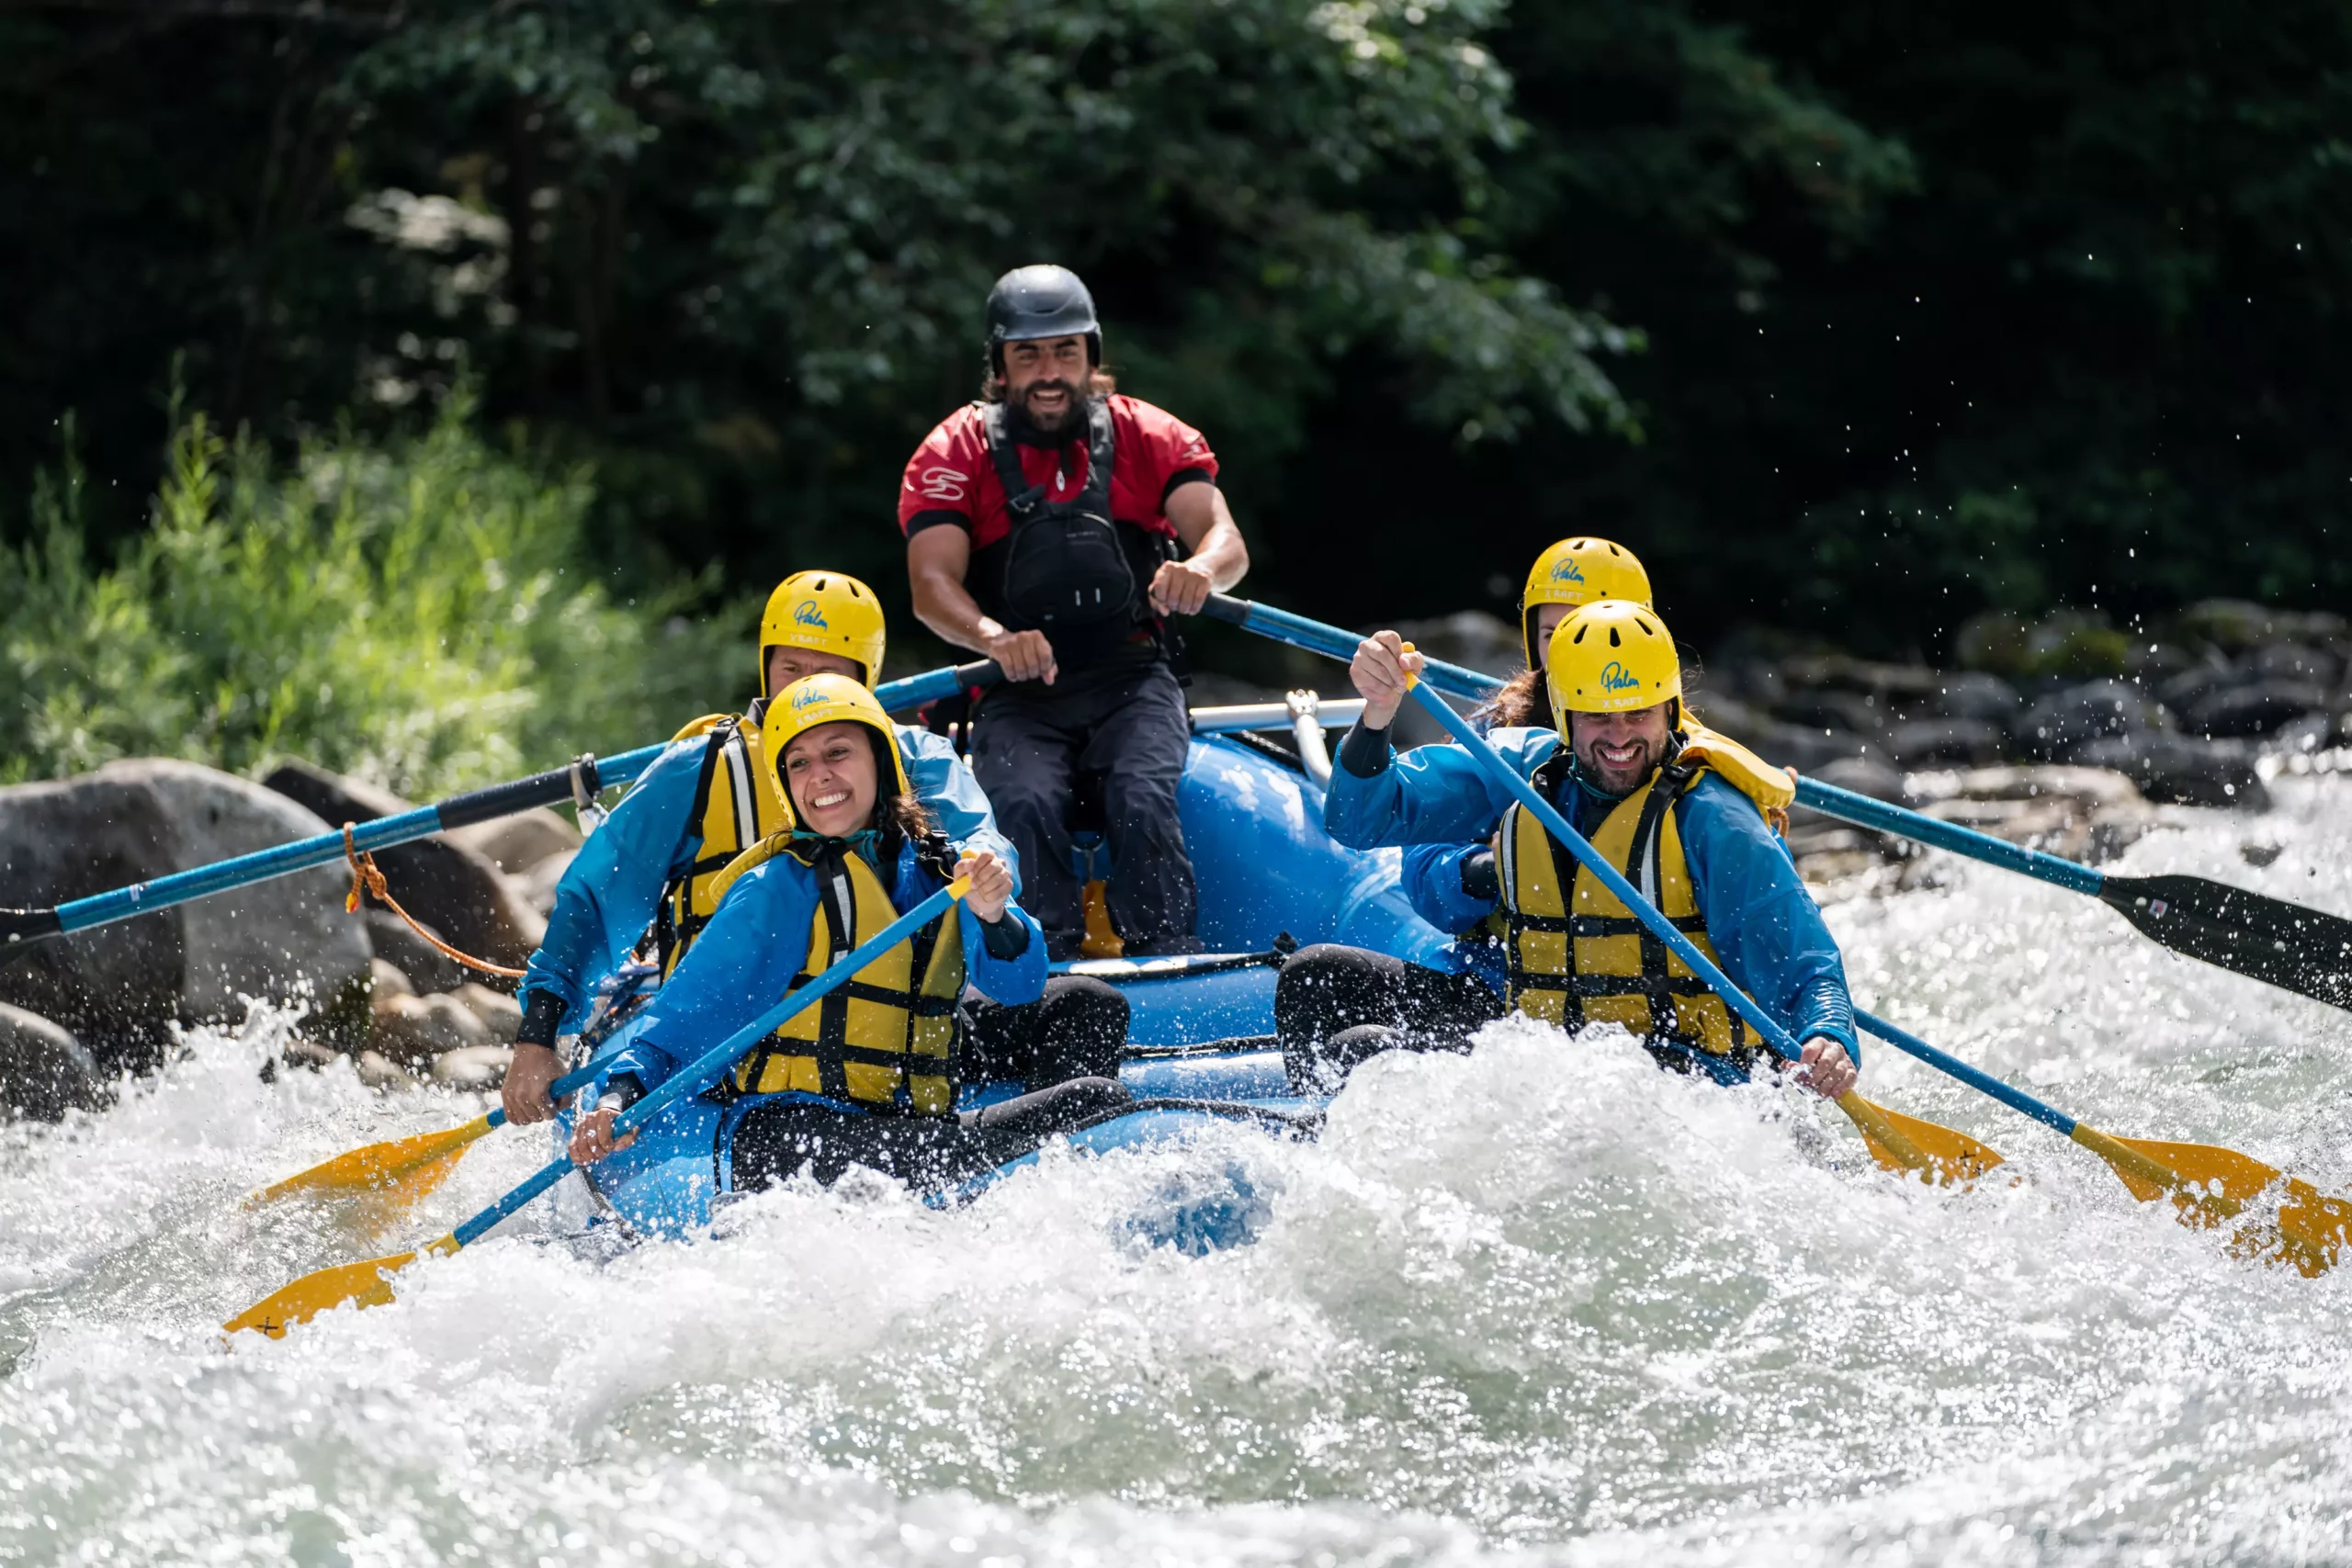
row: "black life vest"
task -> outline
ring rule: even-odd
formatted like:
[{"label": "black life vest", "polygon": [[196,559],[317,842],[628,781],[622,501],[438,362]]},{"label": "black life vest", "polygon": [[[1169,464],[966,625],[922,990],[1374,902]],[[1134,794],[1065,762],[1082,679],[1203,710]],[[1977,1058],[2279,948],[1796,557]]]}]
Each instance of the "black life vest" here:
[{"label": "black life vest", "polygon": [[1148,599],[1148,584],[1160,561],[1173,558],[1172,540],[1113,515],[1111,488],[1115,458],[1113,420],[1106,399],[1088,400],[1087,476],[1079,492],[1065,502],[1047,499],[1048,487],[1028,484],[1002,403],[981,405],[989,455],[1005,494],[1010,529],[993,570],[981,571],[975,597],[1008,628],[1044,631],[1062,662],[1083,662],[1133,639],[1138,629],[1159,630]]}]

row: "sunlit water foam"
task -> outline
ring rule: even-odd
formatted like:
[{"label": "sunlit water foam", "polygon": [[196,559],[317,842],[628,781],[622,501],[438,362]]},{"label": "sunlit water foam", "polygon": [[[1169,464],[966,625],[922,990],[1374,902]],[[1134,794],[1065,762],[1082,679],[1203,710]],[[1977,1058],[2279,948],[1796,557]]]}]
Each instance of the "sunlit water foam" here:
[{"label": "sunlit water foam", "polygon": [[[1946,1194],[1877,1175],[1836,1112],[1771,1089],[1726,1093],[1657,1072],[1625,1039],[1498,1025],[1470,1058],[1389,1056],[1359,1072],[1316,1145],[1216,1126],[1187,1145],[1094,1161],[1052,1156],[963,1213],[935,1213],[878,1180],[773,1191],[733,1210],[719,1238],[594,1259],[543,1240],[537,1217],[410,1275],[394,1307],[334,1314],[280,1342],[219,1343],[218,1321],[305,1269],[413,1244],[482,1205],[547,1156],[537,1136],[507,1132],[476,1148],[447,1188],[380,1236],[336,1208],[240,1209],[247,1190],[356,1143],[449,1124],[478,1102],[366,1091],[344,1070],[258,1078],[283,1021],[262,1016],[242,1032],[201,1032],[170,1070],[98,1118],[0,1134],[0,1554],[37,1561],[1268,1563],[2352,1560],[2347,1286],[2248,1266],[2129,1196],[2098,1162],[2051,1134],[1872,1046],[1866,1086],[1876,1098],[1986,1137],[2025,1179]],[[2343,1015],[2164,954],[2090,901],[1956,863],[1939,888],[1834,910],[1861,999],[2114,1132],[2225,1142],[2336,1188],[2349,1183]],[[2287,850],[2260,873],[2237,857],[2242,825],[2215,820],[2147,840],[2124,870],[2189,870],[2346,908],[2345,795],[2306,787],[2265,823]],[[1258,1245],[1200,1259],[1138,1245],[1125,1221],[1188,1184],[1214,1189],[1238,1168],[1270,1201]]]}]

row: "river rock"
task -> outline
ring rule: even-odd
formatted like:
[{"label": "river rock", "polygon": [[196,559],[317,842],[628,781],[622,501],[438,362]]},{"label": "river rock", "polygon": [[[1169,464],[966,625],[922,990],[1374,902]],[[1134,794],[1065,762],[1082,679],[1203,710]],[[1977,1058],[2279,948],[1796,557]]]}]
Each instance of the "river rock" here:
[{"label": "river rock", "polygon": [[2214,739],[2265,736],[2306,714],[2328,709],[2333,694],[2326,686],[2310,679],[2275,678],[2213,690],[2192,704],[2183,716],[2187,731]]},{"label": "river rock", "polygon": [[511,1045],[486,1045],[462,1048],[446,1053],[435,1058],[431,1070],[432,1081],[444,1087],[465,1091],[488,1091],[501,1088],[514,1054]]},{"label": "river rock", "polygon": [[354,1064],[356,1075],[364,1086],[379,1089],[409,1089],[419,1087],[420,1081],[415,1076],[378,1051],[368,1050],[360,1054]]},{"label": "river rock", "polygon": [[375,905],[366,909],[365,925],[376,961],[389,964],[402,974],[412,993],[422,994],[452,990],[465,983],[470,972],[437,950],[389,909]]},{"label": "river rock", "polygon": [[1932,717],[1905,720],[1891,726],[1882,739],[1888,755],[1896,765],[1910,768],[1942,765],[1983,765],[1998,761],[2007,749],[2008,736],[1999,725],[1983,718]]},{"label": "river rock", "polygon": [[1946,718],[1979,720],[2007,729],[2012,728],[2024,705],[2016,688],[2000,677],[1982,671],[1964,671],[1942,675],[1932,705],[1934,713]]},{"label": "river rock", "polygon": [[2154,825],[2154,812],[2129,776],[2111,769],[2075,765],[2041,765],[1920,772],[1907,776],[1905,789],[1913,806],[1926,814],[2070,859],[2098,861],[2113,857]]},{"label": "river rock", "polygon": [[[360,921],[342,908],[347,881],[333,868],[322,866],[41,944],[0,971],[0,998],[52,1019],[82,1041],[106,1070],[142,1070],[158,1061],[168,1024],[242,1018],[243,996],[310,1002],[316,1032],[352,1038],[364,1027],[369,953]],[[115,762],[78,778],[0,790],[0,895],[16,906],[49,906],[319,834],[325,824],[298,805],[240,778],[187,762],[143,760]]]},{"label": "river rock", "polygon": [[379,956],[371,959],[371,1001],[389,996],[416,994],[415,987],[404,971]]},{"label": "river rock", "polygon": [[2268,809],[2269,796],[2256,769],[2255,749],[2248,743],[2163,732],[2139,732],[2094,741],[2075,750],[2075,759],[2086,766],[2112,769],[2131,778],[2151,799],[2172,804],[2228,807],[2255,811]]},{"label": "river rock", "polygon": [[[544,934],[545,919],[488,858],[475,851],[438,834],[374,852],[391,895],[409,912],[462,952],[512,967],[522,967]],[[377,787],[303,763],[288,763],[265,779],[266,786],[296,800],[330,823],[362,822],[413,808],[408,803]]]},{"label": "river rock", "polygon": [[555,906],[559,886],[562,876],[575,859],[575,852],[564,852],[549,856],[529,868],[519,879],[521,890],[526,901],[543,916],[550,915]]},{"label": "river rock", "polygon": [[2039,699],[2018,720],[2018,737],[2027,752],[2047,761],[2064,761],[2074,748],[2105,737],[2169,728],[2171,716],[2140,686],[2121,679],[2104,679],[2067,687]]},{"label": "river rock", "polygon": [[575,852],[584,840],[575,825],[555,811],[542,807],[452,830],[444,837],[483,856],[509,875],[521,875],[548,857]]},{"label": "river rock", "polygon": [[405,1064],[425,1063],[447,1051],[492,1043],[490,1030],[455,997],[445,993],[424,997],[395,996],[379,998],[374,1008],[376,1048],[389,1058]]},{"label": "river rock", "polygon": [[2325,644],[2346,637],[2347,624],[2343,616],[2326,612],[2302,612],[2281,609],[2245,601],[2216,599],[2200,602],[2171,617],[2171,637],[2194,644],[2207,644],[2232,653],[2272,643]]},{"label": "river rock", "polygon": [[451,996],[482,1024],[492,1042],[512,1043],[518,1033],[523,1011],[521,1005],[514,997],[492,989],[478,983],[469,982],[455,989]]},{"label": "river rock", "polygon": [[107,1100],[94,1060],[69,1031],[45,1017],[6,1004],[0,1004],[0,1099],[14,1114],[43,1121],[60,1121],[70,1109],[99,1109]]}]

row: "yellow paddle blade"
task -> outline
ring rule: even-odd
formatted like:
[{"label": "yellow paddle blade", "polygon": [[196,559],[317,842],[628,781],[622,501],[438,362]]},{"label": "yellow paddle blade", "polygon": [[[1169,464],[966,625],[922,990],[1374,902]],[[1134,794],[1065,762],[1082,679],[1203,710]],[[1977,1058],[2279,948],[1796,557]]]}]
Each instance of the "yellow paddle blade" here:
[{"label": "yellow paddle blade", "polygon": [[[2242,1153],[2219,1146],[2115,1137],[2077,1124],[2073,1139],[2101,1156],[2132,1193],[2145,1202],[2170,1195],[2182,1224],[2209,1229],[2240,1214],[2245,1202],[2282,1179],[2278,1169]],[[2286,1179],[2286,1193],[2275,1223],[2244,1224],[2232,1236],[2231,1250],[2235,1256],[2291,1264],[2309,1278],[2334,1265],[2352,1243],[2352,1201],[2326,1196],[2301,1179]]]},{"label": "yellow paddle blade", "polygon": [[2313,1277],[2335,1264],[2352,1245],[2352,1202],[2322,1194],[2306,1181],[2291,1178],[2287,1184],[2288,1196],[2279,1210],[2278,1218],[2282,1245],[2271,1260],[2291,1262],[2307,1277]]},{"label": "yellow paddle blade", "polygon": [[[420,1252],[412,1251],[321,1269],[296,1280],[222,1325],[229,1334],[255,1330],[274,1338],[282,1337],[288,1329],[345,1303],[363,1308],[390,1303],[394,1294],[391,1274],[415,1261]],[[454,1236],[444,1236],[421,1250],[446,1254],[458,1249]]]},{"label": "yellow paddle blade", "polygon": [[1986,1145],[1955,1130],[1892,1111],[1849,1091],[1836,1102],[1853,1121],[1872,1157],[1886,1169],[1918,1173],[1939,1185],[1969,1184],[2003,1161],[2003,1157]]},{"label": "yellow paddle blade", "polygon": [[300,1192],[367,1191],[411,1201],[432,1191],[453,1170],[465,1147],[493,1129],[487,1114],[459,1126],[403,1139],[374,1144],[352,1150],[252,1194],[246,1201],[248,1207],[268,1202]]},{"label": "yellow paddle blade", "polygon": [[[2128,1138],[2100,1134],[2104,1143],[2140,1157],[2127,1162],[2114,1157],[2110,1148],[2095,1145],[2131,1190],[2144,1202],[2170,1194],[2184,1204],[2216,1198],[2225,1200],[2227,1206],[2213,1205],[2214,1218],[2224,1217],[2278,1180],[2280,1173],[2274,1168],[2234,1150],[2212,1145]],[[2177,1190],[2191,1183],[2198,1190],[2185,1193]]]}]

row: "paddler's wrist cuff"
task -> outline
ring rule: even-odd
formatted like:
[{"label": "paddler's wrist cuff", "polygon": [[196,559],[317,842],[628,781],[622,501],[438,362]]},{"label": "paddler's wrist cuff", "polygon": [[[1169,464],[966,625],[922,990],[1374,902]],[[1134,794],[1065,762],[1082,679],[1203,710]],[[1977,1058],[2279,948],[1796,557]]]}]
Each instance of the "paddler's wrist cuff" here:
[{"label": "paddler's wrist cuff", "polygon": [[1492,903],[1499,898],[1500,889],[1495,852],[1489,848],[1481,848],[1464,857],[1460,864],[1460,884],[1465,897]]},{"label": "paddler's wrist cuff", "polygon": [[518,1045],[528,1044],[553,1049],[559,1026],[567,1007],[562,1000],[545,990],[534,990],[528,995],[515,1041]]},{"label": "paddler's wrist cuff", "polygon": [[597,1111],[611,1111],[617,1112],[626,1110],[642,1097],[644,1092],[641,1083],[634,1074],[625,1073],[611,1079],[594,1107]]},{"label": "paddler's wrist cuff", "polygon": [[1012,917],[1009,909],[993,921],[981,920],[980,924],[983,944],[989,957],[1000,962],[1010,962],[1022,956],[1028,950],[1030,936],[1027,926],[1022,921]]},{"label": "paddler's wrist cuff", "polygon": [[1339,761],[1351,775],[1363,778],[1374,777],[1388,767],[1393,757],[1388,728],[1366,729],[1360,716],[1343,737],[1339,751]]}]

